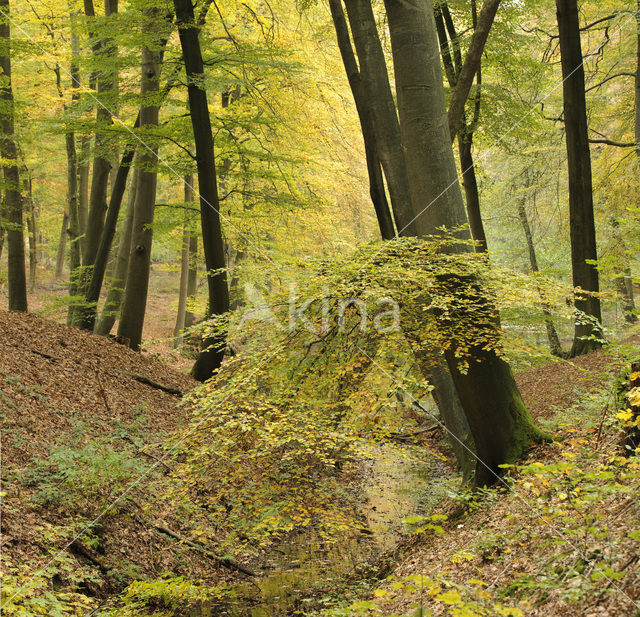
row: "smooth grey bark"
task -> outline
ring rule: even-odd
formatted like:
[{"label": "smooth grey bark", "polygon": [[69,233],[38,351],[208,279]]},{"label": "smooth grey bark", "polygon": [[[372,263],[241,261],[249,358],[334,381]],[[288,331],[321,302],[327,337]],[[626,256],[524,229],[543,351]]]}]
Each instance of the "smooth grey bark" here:
[{"label": "smooth grey bark", "polygon": [[86,234],[88,214],[89,193],[90,183],[90,171],[91,165],[90,161],[91,143],[91,137],[83,135],[80,139],[79,159],[77,164],[78,168],[78,232],[81,236],[79,241],[80,247],[82,252],[86,239]]},{"label": "smooth grey bark", "polygon": [[[213,138],[207,100],[207,95],[203,85],[204,68],[199,39],[199,30],[194,17],[193,8],[190,0],[173,0],[178,24],[179,35],[188,82],[188,98],[195,145],[200,203],[202,238],[207,271],[208,293],[208,301],[207,318],[224,315],[229,311],[229,298],[223,240],[219,211],[220,206],[218,194]],[[206,338],[192,370],[193,377],[201,382],[211,378],[222,362],[225,352],[226,332],[218,331]]]},{"label": "smooth grey bark", "polygon": [[[67,160],[67,202],[69,210],[69,225],[68,229],[69,239],[69,260],[70,270],[69,293],[70,297],[75,297],[78,292],[78,280],[80,275],[81,261],[80,230],[78,203],[78,190],[77,157],[74,133],[68,131],[65,135],[65,141]],[[67,326],[72,324],[76,307],[73,299],[68,308],[67,317]]]},{"label": "smooth grey bark", "polygon": [[575,292],[574,304],[579,314],[576,319],[574,339],[571,356],[581,355],[601,346],[602,333],[600,323],[602,319],[600,301],[596,295],[599,291],[599,278],[597,266],[597,247],[593,200],[592,177],[585,90],[585,81],[577,0],[556,0],[563,81],[564,116],[568,161],[571,256],[574,288],[583,290],[588,293]]},{"label": "smooth grey bark", "polygon": [[359,70],[352,46],[348,28],[342,6],[342,0],[329,0],[329,4],[335,29],[338,46],[359,118],[364,144],[369,182],[369,192],[376,214],[381,235],[383,239],[391,239],[395,237],[395,231],[393,217],[387,200],[383,176],[376,141],[374,128],[371,117],[371,111],[367,102]]},{"label": "smooth grey bark", "polygon": [[483,52],[496,14],[500,4],[500,0],[485,0],[478,16],[477,22],[464,63],[461,68],[453,95],[449,105],[448,118],[450,137],[452,141],[458,133],[464,114],[465,105],[475,77],[480,66]]},{"label": "smooth grey bark", "polygon": [[32,292],[35,290],[37,278],[37,266],[38,262],[37,249],[37,219],[35,205],[33,201],[32,188],[32,183],[30,175],[25,171],[27,178],[23,179],[23,202],[27,218],[28,245],[29,249],[29,291]]},{"label": "smooth grey bark", "polygon": [[[68,306],[67,317],[67,325],[72,325],[76,307],[73,299],[78,293],[78,285],[81,272],[81,265],[82,243],[84,238],[83,223],[81,212],[81,191],[79,191],[79,182],[81,187],[83,174],[78,164],[75,133],[67,128],[65,132],[65,147],[67,163],[67,205],[69,216],[68,230],[69,242],[69,265],[70,269],[69,288],[69,295],[72,299]],[[79,100],[80,77],[79,60],[80,51],[76,23],[77,13],[69,4],[69,10],[71,25],[71,58],[69,70],[72,90],[71,107]],[[90,147],[90,141],[85,137],[85,144]],[[87,169],[87,183],[88,181],[88,167]],[[86,226],[86,213],[84,222]]]},{"label": "smooth grey bark", "polygon": [[[153,233],[152,228],[154,215],[157,180],[157,173],[155,167],[157,163],[157,145],[146,138],[149,147],[140,152],[138,176],[133,227],[132,248],[129,260],[122,311],[118,329],[118,337],[126,342],[134,350],[140,350],[147,300]],[[140,128],[144,130],[158,126],[159,110],[157,95],[159,89],[160,53],[145,46],[142,52]],[[154,22],[158,15],[158,9],[147,9],[144,14],[145,26],[149,35],[155,31]]]},{"label": "smooth grey bark", "polygon": [[6,235],[6,231],[3,220],[4,214],[4,206],[0,197],[0,259],[4,248],[5,237]]},{"label": "smooth grey bark", "polygon": [[[371,6],[367,0],[347,0],[346,4],[354,42],[359,62],[359,69],[363,86],[365,103],[369,111],[376,145],[384,171],[391,200],[391,205],[398,234],[405,236],[416,236],[416,230],[406,165],[395,104],[389,81],[385,59]],[[416,351],[416,358],[423,373],[440,392],[434,396],[444,423],[452,436],[452,442],[460,468],[465,472],[469,466],[469,452],[467,448],[472,445],[465,416],[450,375],[444,364],[444,359],[438,351],[432,348],[426,350],[417,345],[410,328],[405,328],[407,338]]]},{"label": "smooth grey bark", "polygon": [[[183,234],[181,250],[181,262],[178,305],[173,335],[173,348],[179,348],[182,344],[186,318],[186,309],[188,297],[188,290],[190,265],[189,261],[190,253],[191,224],[187,212],[183,226]],[[194,174],[189,174],[185,176],[184,185],[184,196],[185,204],[190,205],[194,199],[193,190]]]},{"label": "smooth grey bark", "polygon": [[[468,124],[464,113],[457,133],[460,164],[468,219],[472,237],[477,244],[477,252],[488,252],[487,241],[481,214],[479,192],[472,150],[474,132],[479,120],[481,104],[481,62],[479,61],[476,75],[477,89],[474,99],[473,117]],[[462,61],[458,35],[446,3],[435,8],[434,14],[437,33],[443,62],[448,83],[454,92],[462,69]],[[476,5],[475,0],[471,2],[473,27],[477,28],[478,18],[476,12]]]},{"label": "smooth grey bark", "polygon": [[[107,212],[95,257],[93,266],[87,274],[89,280],[85,292],[84,303],[76,309],[75,326],[89,331],[93,331],[97,315],[97,306],[107,266],[108,259],[115,234],[122,201],[125,193],[130,167],[135,154],[135,144],[129,144],[125,149],[114,179]],[[134,124],[134,130],[138,128],[140,120],[139,114]]]},{"label": "smooth grey bark", "polygon": [[27,312],[27,295],[23,228],[23,205],[20,190],[20,183],[14,127],[14,103],[11,72],[11,37],[9,17],[10,13],[9,0],[0,0],[0,10],[5,14],[0,17],[0,67],[4,81],[0,89],[0,98],[3,108],[0,118],[0,125],[2,132],[0,143],[0,154],[3,160],[5,226],[7,230],[8,260],[8,273],[9,311]]},{"label": "smooth grey bark", "polygon": [[[385,0],[390,33],[401,131],[418,234],[423,237],[433,234],[439,227],[456,228],[466,223],[465,209],[457,175],[445,102],[438,43],[431,0]],[[461,372],[456,354],[456,340],[444,351],[448,366],[473,435],[479,461],[476,467],[475,483],[480,486],[494,483],[501,471],[499,465],[517,460],[528,448],[530,441],[542,439],[542,434],[535,426],[522,400],[509,365],[492,350],[474,346],[467,373]],[[463,280],[458,276],[443,276],[440,281],[445,292],[455,296],[463,284],[477,291],[477,282]],[[495,328],[495,312],[488,302],[478,317],[488,323],[487,328]],[[460,251],[469,250],[464,244],[455,248]],[[461,237],[468,238],[468,234],[460,232]]]},{"label": "smooth grey bark", "polygon": [[69,222],[68,210],[64,210],[58,246],[56,255],[55,278],[56,280],[60,280],[63,276],[67,239],[67,234]]},{"label": "smooth grey bark", "polygon": [[114,273],[102,311],[94,329],[95,333],[105,336],[110,333],[120,311],[126,280],[130,253],[132,248],[131,244],[138,174],[138,170],[135,170],[129,186],[129,193],[125,216],[121,226],[120,239],[116,255]]},{"label": "smooth grey bark", "polygon": [[636,7],[636,24],[637,28],[636,47],[636,69],[634,89],[635,97],[634,132],[635,132],[636,153],[640,163],[640,0],[637,0]]},{"label": "smooth grey bark", "polygon": [[370,113],[379,160],[383,168],[398,234],[416,235],[411,213],[410,196],[405,163],[403,157],[399,123],[387,71],[385,58],[370,0],[345,0],[345,5],[358,60],[364,95]]},{"label": "smooth grey bark", "polygon": [[624,319],[627,324],[633,324],[637,322],[638,318],[635,305],[633,290],[633,282],[630,268],[626,268],[618,273],[614,280],[617,293],[619,297],[623,313]]},{"label": "smooth grey bark", "polygon": [[[97,89],[96,96],[101,103],[96,106],[96,130],[94,142],[95,152],[93,162],[86,231],[86,239],[83,246],[82,261],[87,277],[83,277],[83,287],[88,284],[89,269],[93,266],[104,226],[104,221],[107,208],[107,192],[111,165],[106,149],[104,128],[114,123],[108,108],[109,95],[113,93],[116,75],[115,71],[116,49],[112,38],[96,32],[90,21],[96,18],[92,0],[84,0],[85,14],[88,18],[90,39],[92,43],[92,51],[95,59],[103,68],[97,73]],[[105,18],[117,13],[118,0],[105,0]],[[113,68],[107,70],[103,67],[110,64]],[[107,105],[103,104],[106,97]]]},{"label": "smooth grey bark", "polygon": [[187,305],[185,313],[185,328],[189,328],[195,324],[195,315],[189,310],[189,306],[195,301],[197,290],[198,262],[198,235],[192,228],[189,240],[189,268],[188,275],[187,298]]}]

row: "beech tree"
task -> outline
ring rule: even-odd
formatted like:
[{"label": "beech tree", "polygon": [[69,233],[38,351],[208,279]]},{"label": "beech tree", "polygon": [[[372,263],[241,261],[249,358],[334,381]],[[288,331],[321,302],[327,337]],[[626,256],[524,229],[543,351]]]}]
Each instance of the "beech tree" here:
[{"label": "beech tree", "polygon": [[[416,225],[419,235],[428,236],[443,228],[454,230],[467,222],[453,154],[438,52],[438,42],[431,0],[423,0],[413,5],[397,0],[386,0],[385,5],[391,39],[399,118]],[[494,351],[478,346],[472,350],[473,358],[466,372],[461,371],[454,344],[445,351],[445,357],[473,435],[478,458],[475,481],[480,486],[494,483],[500,471],[499,465],[516,460],[525,453],[531,442],[542,439],[543,435],[535,425],[525,406],[508,363]],[[479,327],[496,328],[494,311],[488,302],[485,315],[479,319]],[[442,282],[451,293],[457,293],[457,288],[469,283],[453,278]]]},{"label": "beech tree", "polygon": [[[220,204],[218,196],[213,139],[206,92],[203,84],[204,68],[198,35],[198,28],[194,18],[193,7],[190,0],[174,0],[180,40],[188,83],[188,95],[190,115],[194,137],[200,199],[200,210],[203,246],[207,271],[208,301],[207,317],[224,315],[229,309],[229,294],[227,282],[226,267],[219,210]],[[203,340],[203,347],[192,370],[193,377],[201,381],[209,379],[220,365],[224,357],[225,334],[218,331]]]},{"label": "beech tree", "polygon": [[11,41],[9,0],[0,0],[0,67],[2,71],[0,87],[0,101],[2,105],[0,112],[0,123],[2,134],[0,151],[3,159],[4,195],[4,205],[2,215],[5,219],[3,227],[7,228],[8,263],[9,311],[27,311],[27,297],[23,227],[23,208],[17,152],[14,131],[14,102],[11,75]]},{"label": "beech tree", "polygon": [[577,0],[556,0],[557,16],[563,80],[564,119],[568,160],[571,257],[574,287],[578,290],[575,295],[575,307],[579,312],[576,319],[574,339],[571,356],[581,355],[602,345],[600,323],[602,319],[600,301],[597,295],[600,289],[597,265],[597,251],[592,182],[591,159],[588,130],[584,71]]},{"label": "beech tree", "polygon": [[145,33],[150,39],[142,49],[141,88],[142,105],[140,111],[140,127],[145,133],[145,145],[139,156],[139,164],[133,222],[132,241],[121,316],[118,328],[118,336],[127,341],[129,346],[136,351],[140,348],[147,299],[152,242],[157,180],[157,146],[150,131],[158,125],[159,107],[157,98],[161,65],[161,54],[158,50],[158,31],[159,9],[147,9],[143,13]]}]

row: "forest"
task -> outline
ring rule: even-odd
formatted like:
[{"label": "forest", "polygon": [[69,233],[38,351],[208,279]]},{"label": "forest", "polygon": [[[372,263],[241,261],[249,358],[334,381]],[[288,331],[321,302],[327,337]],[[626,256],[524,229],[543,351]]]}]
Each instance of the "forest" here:
[{"label": "forest", "polygon": [[640,616],[640,292],[640,0],[0,0],[0,416],[2,420],[0,514],[0,612],[6,616],[190,617]]}]

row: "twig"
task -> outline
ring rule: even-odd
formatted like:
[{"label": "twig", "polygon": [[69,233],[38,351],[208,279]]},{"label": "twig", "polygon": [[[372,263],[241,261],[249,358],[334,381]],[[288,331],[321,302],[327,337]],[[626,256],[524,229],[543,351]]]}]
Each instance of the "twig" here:
[{"label": "twig", "polygon": [[166,386],[150,379],[144,376],[124,371],[121,373],[139,382],[172,395],[175,396],[182,397],[184,393],[178,389],[170,386]]}]

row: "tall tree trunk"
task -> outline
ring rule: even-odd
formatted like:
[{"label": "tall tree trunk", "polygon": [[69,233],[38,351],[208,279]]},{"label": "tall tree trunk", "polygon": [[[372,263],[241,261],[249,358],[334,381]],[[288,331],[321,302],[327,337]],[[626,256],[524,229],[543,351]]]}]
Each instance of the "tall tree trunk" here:
[{"label": "tall tree trunk", "polygon": [[[367,0],[347,0],[346,4],[355,46],[359,62],[365,104],[368,109],[379,157],[385,173],[395,222],[399,235],[406,236],[416,235],[414,216],[397,114],[388,76],[385,59],[371,6]],[[470,442],[466,419],[450,375],[439,352],[434,349],[419,349],[410,327],[404,330],[415,352],[418,363],[424,375],[439,392],[434,395],[444,422],[450,432],[460,469],[466,470],[469,463],[469,452],[467,448]]]},{"label": "tall tree trunk", "polygon": [[189,310],[189,306],[194,303],[197,291],[198,261],[198,235],[192,228],[189,240],[189,267],[187,293],[187,305],[185,315],[185,328],[189,328],[195,324],[195,315]]},{"label": "tall tree trunk", "polygon": [[78,282],[80,274],[81,262],[80,231],[77,184],[78,180],[77,167],[77,156],[75,144],[75,138],[73,132],[67,132],[65,136],[65,140],[67,159],[67,200],[69,211],[69,259],[70,271],[69,294],[72,299],[68,307],[67,320],[67,325],[72,325],[77,304],[72,300],[78,293]]},{"label": "tall tree trunk", "polygon": [[0,124],[2,131],[0,150],[3,159],[4,191],[4,208],[6,215],[5,227],[7,228],[9,311],[27,311],[27,296],[23,229],[23,206],[20,191],[20,183],[14,129],[14,104],[11,74],[11,40],[9,16],[10,15],[9,0],[0,0],[0,10],[4,13],[0,17],[0,67],[2,71],[3,83],[0,87],[0,98],[3,108],[0,114]]},{"label": "tall tree trunk", "polygon": [[80,141],[79,159],[77,164],[78,170],[78,232],[81,237],[79,241],[81,252],[84,250],[84,246],[86,242],[86,236],[88,213],[90,178],[90,170],[91,136],[81,136]]},{"label": "tall tree trunk", "polygon": [[464,114],[465,105],[475,77],[479,69],[483,52],[496,14],[500,4],[500,0],[485,0],[479,15],[465,60],[458,77],[452,99],[449,105],[448,116],[448,122],[451,142],[455,138],[460,128]]},{"label": "tall tree trunk", "polygon": [[[109,256],[125,191],[130,168],[135,154],[135,145],[131,144],[126,147],[116,173],[107,213],[95,258],[88,285],[85,294],[85,301],[77,310],[76,325],[82,329],[93,331],[97,315],[97,305],[100,295]],[[134,130],[138,127],[140,120],[140,113],[134,124]]]},{"label": "tall tree trunk", "polygon": [[637,32],[636,43],[636,63],[635,86],[635,103],[634,126],[636,149],[636,154],[640,163],[640,0],[637,0],[636,21]]},{"label": "tall tree trunk", "polygon": [[[157,162],[157,145],[152,144],[140,152],[139,159],[140,165],[134,215],[132,242],[132,251],[130,256],[122,312],[118,329],[118,336],[127,341],[132,349],[139,350],[142,336],[148,290],[153,232],[152,227],[154,215],[157,180],[157,173],[155,169]],[[147,130],[158,125],[159,110],[157,95],[159,89],[160,53],[145,46],[142,52],[142,69],[141,88],[142,104],[140,112],[140,127]],[[153,34],[158,26],[153,23],[158,19],[159,10],[149,9],[144,12],[145,27],[149,34]]]},{"label": "tall tree trunk", "polygon": [[[185,326],[190,264],[189,261],[190,253],[191,223],[187,212],[183,226],[183,236],[181,250],[181,263],[178,306],[173,336],[174,336],[173,347],[177,348],[181,347],[182,343]],[[188,174],[185,178],[184,185],[184,198],[187,205],[191,204],[194,198],[193,191],[193,185],[194,179],[192,174]]]},{"label": "tall tree trunk", "polygon": [[68,211],[65,209],[63,216],[59,241],[56,258],[55,277],[56,281],[62,279],[63,273],[66,250],[68,226],[69,224],[69,218]]},{"label": "tall tree trunk", "polygon": [[[465,196],[467,214],[472,237],[477,244],[477,252],[487,252],[488,248],[484,227],[481,214],[479,192],[472,151],[474,130],[479,120],[481,103],[481,94],[480,89],[482,78],[480,58],[477,62],[477,90],[474,102],[473,118],[468,125],[463,112],[457,135],[461,171]],[[463,68],[458,35],[446,2],[435,9],[434,16],[441,54],[447,79],[451,88],[455,92],[460,73]],[[478,19],[475,0],[471,4],[473,26],[475,31],[478,25]]]},{"label": "tall tree trunk", "polygon": [[627,268],[617,273],[615,279],[615,284],[622,308],[624,319],[627,324],[635,324],[638,320],[633,293],[631,272],[630,268]]},{"label": "tall tree trunk", "polygon": [[29,289],[31,293],[35,290],[37,277],[37,265],[38,261],[37,252],[37,223],[35,207],[33,200],[31,179],[27,172],[28,177],[23,180],[24,193],[23,202],[26,206],[28,239],[29,247]]},{"label": "tall tree trunk", "polygon": [[[229,299],[222,233],[220,222],[213,139],[207,102],[206,92],[203,87],[204,68],[198,36],[198,30],[194,18],[193,7],[190,0],[174,0],[180,39],[188,82],[188,96],[196,153],[203,245],[205,257],[209,295],[208,317],[223,315],[229,311]],[[223,361],[226,336],[223,332],[206,338],[192,371],[194,378],[203,381],[210,378]]]},{"label": "tall tree trunk", "polygon": [[[524,197],[518,201],[518,215],[525,237],[529,255],[530,271],[535,274],[539,272],[539,268],[532,234],[525,206],[525,199]],[[550,351],[552,355],[559,357],[563,356],[562,346],[556,329],[553,320],[551,312],[543,301],[542,308]]]},{"label": "tall tree trunk", "polygon": [[132,240],[133,224],[138,177],[139,171],[135,169],[130,184],[126,211],[120,233],[120,241],[117,252],[114,273],[100,317],[95,327],[95,333],[106,336],[110,333],[112,329],[120,310],[128,269],[129,260],[132,248]]},{"label": "tall tree trunk", "polygon": [[612,238],[617,250],[618,254],[621,254],[622,263],[615,264],[614,269],[614,283],[622,309],[624,319],[627,324],[634,324],[638,319],[635,305],[629,253],[626,243],[620,230],[620,225],[618,220],[613,216],[611,220],[612,234]]},{"label": "tall tree trunk", "polygon": [[[67,128],[65,132],[65,147],[67,162],[67,205],[69,216],[68,230],[69,240],[69,265],[70,269],[69,290],[69,295],[72,299],[69,304],[67,315],[67,325],[72,325],[75,313],[76,305],[73,299],[78,293],[78,284],[80,275],[83,234],[83,226],[80,207],[79,181],[81,182],[82,174],[79,170],[75,137],[75,133]],[[72,106],[79,100],[80,77],[79,59],[80,51],[76,23],[78,12],[69,4],[69,12],[71,24],[71,60],[69,69],[72,90],[71,101]],[[85,140],[88,146],[91,143]]]},{"label": "tall tree trunk", "polygon": [[369,110],[369,116],[373,126],[376,147],[386,180],[398,234],[415,235],[415,228],[412,220],[409,188],[403,156],[398,119],[386,68],[385,58],[378,32],[370,0],[344,0],[359,63],[359,70],[365,102]]},{"label": "tall tree trunk", "polygon": [[383,239],[390,239],[395,237],[395,232],[393,219],[386,196],[385,187],[376,142],[374,129],[370,115],[359,70],[354,54],[342,5],[342,0],[328,0],[336,33],[337,41],[358,114],[364,143],[369,182],[369,192],[376,214],[381,235]]},{"label": "tall tree trunk", "polygon": [[[95,32],[95,28],[90,25],[89,30],[94,58],[102,67],[97,76],[97,98],[103,104],[98,104],[96,110],[96,129],[94,145],[95,151],[88,209],[86,236],[82,254],[83,268],[87,276],[83,278],[83,287],[88,285],[90,272],[87,268],[93,267],[104,225],[104,221],[107,208],[107,190],[110,170],[111,166],[106,148],[104,129],[113,123],[111,114],[105,107],[109,107],[109,96],[113,90],[115,82],[115,70],[103,68],[109,64],[115,67],[115,46],[112,39]],[[118,0],[105,0],[105,17],[117,13]],[[89,22],[96,17],[92,0],[84,0],[85,12]]]},{"label": "tall tree trunk", "polygon": [[574,340],[571,356],[583,354],[601,346],[602,333],[600,328],[601,316],[600,300],[596,295],[599,291],[599,277],[596,264],[597,249],[593,202],[591,161],[588,134],[584,71],[577,0],[556,0],[563,80],[564,116],[568,159],[570,224],[571,251],[573,278],[573,286],[588,293],[575,292],[575,304],[578,314],[576,319]]},{"label": "tall tree trunk", "polygon": [[[452,149],[438,50],[438,43],[431,0],[422,0],[412,4],[399,0],[385,0],[390,31],[401,132],[419,236],[427,236],[435,232],[438,227],[455,228],[467,222]],[[542,434],[535,426],[523,402],[509,366],[495,351],[476,347],[466,373],[460,371],[454,340],[445,352],[445,356],[474,438],[479,461],[476,467],[476,485],[494,484],[501,465],[518,459],[527,449],[530,441],[542,438]],[[443,278],[443,288],[454,295],[460,282],[459,277]],[[488,303],[483,318],[490,322],[495,312]]]},{"label": "tall tree trunk", "polygon": [[458,142],[459,152],[466,206],[472,239],[477,243],[477,252],[488,252],[487,240],[481,213],[479,192],[472,151],[473,137],[472,133],[466,133],[467,126],[463,126],[458,137]]}]

